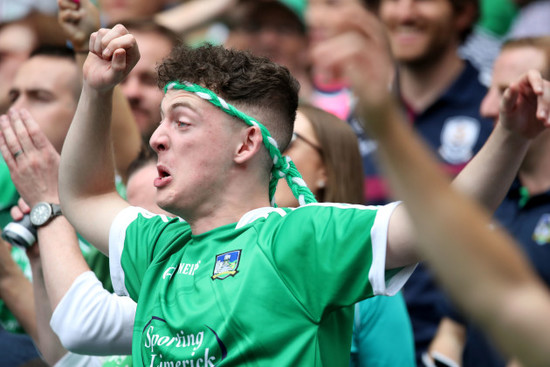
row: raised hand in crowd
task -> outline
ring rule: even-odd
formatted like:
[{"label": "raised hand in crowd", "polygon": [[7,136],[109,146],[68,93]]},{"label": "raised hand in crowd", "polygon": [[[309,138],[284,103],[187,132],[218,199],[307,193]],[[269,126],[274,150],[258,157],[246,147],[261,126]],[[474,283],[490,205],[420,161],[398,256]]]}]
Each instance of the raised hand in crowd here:
[{"label": "raised hand in crowd", "polygon": [[100,28],[100,20],[98,8],[89,0],[82,0],[78,1],[68,0],[58,0],[59,11],[58,14],[58,21],[71,43],[76,53],[87,53],[88,49],[90,35]]}]

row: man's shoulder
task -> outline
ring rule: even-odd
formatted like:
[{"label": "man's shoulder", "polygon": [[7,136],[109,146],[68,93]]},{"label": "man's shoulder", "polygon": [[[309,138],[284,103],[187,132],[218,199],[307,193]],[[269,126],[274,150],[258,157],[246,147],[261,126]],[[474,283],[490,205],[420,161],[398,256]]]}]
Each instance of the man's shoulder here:
[{"label": "man's shoulder", "polygon": [[139,207],[127,207],[117,215],[111,227],[111,236],[115,235],[127,237],[129,236],[134,239],[156,238],[158,239],[176,236],[181,237],[181,235],[186,233],[191,234],[191,230],[189,224],[181,218],[176,216],[172,217],[162,214],[156,214]]},{"label": "man's shoulder", "polygon": [[336,203],[314,203],[294,208],[280,207],[270,207],[260,208],[250,211],[241,217],[235,228],[238,229],[248,225],[259,227],[266,227],[282,225],[289,223],[302,223],[305,225],[308,223],[323,222],[339,220],[340,217],[348,219],[356,213],[360,213],[374,216],[380,207],[378,206],[368,206],[356,204]]}]

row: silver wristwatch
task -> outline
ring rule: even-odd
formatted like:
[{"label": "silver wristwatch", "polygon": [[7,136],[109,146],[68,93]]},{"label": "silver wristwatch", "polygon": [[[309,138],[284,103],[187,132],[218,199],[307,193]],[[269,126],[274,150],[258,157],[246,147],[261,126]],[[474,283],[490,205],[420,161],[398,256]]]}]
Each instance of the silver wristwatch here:
[{"label": "silver wristwatch", "polygon": [[35,227],[39,227],[44,225],[47,223],[53,218],[62,214],[60,205],[46,202],[38,202],[32,209],[30,213],[30,221]]}]

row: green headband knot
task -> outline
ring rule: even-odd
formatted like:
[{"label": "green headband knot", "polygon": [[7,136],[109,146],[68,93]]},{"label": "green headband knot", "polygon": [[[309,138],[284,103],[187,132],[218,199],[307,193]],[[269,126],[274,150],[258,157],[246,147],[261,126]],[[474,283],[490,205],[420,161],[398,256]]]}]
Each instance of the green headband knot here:
[{"label": "green headband knot", "polygon": [[224,112],[241,120],[249,126],[254,126],[259,127],[262,134],[263,142],[273,162],[269,187],[269,197],[271,205],[275,205],[274,199],[277,183],[280,178],[285,178],[295,197],[297,198],[300,205],[304,205],[317,202],[314,196],[307,186],[301,175],[290,158],[281,154],[276,141],[271,135],[266,127],[254,118],[247,115],[240,111],[210,90],[201,86],[184,81],[183,83],[174,81],[167,84],[164,89],[165,94],[168,90],[175,89],[183,90],[193,93],[200,98],[209,102],[220,109]]}]

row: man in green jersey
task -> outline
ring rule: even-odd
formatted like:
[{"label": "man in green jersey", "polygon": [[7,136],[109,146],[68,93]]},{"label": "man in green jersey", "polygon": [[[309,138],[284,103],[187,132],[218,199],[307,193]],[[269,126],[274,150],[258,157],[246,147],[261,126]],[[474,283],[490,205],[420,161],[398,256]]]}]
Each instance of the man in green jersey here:
[{"label": "man in green jersey", "polygon": [[[108,138],[112,91],[140,58],[135,41],[123,26],[94,32],[90,40],[90,53],[84,67],[84,84],[81,99],[63,150],[60,177],[60,192],[64,213],[84,236],[110,255],[112,277],[117,291],[138,301],[133,340],[133,358],[138,366],[282,365],[316,365],[339,366],[348,364],[353,303],[376,294],[393,294],[403,285],[417,259],[414,241],[404,209],[394,203],[380,208],[335,204],[309,204],[296,209],[276,208],[271,202],[277,178],[286,176],[301,204],[315,202],[291,163],[280,155],[290,140],[297,102],[298,85],[285,68],[245,53],[209,46],[193,49],[178,46],[159,68],[159,79],[166,92],[162,105],[162,120],[149,142],[158,154],[158,176],[155,180],[157,204],[180,218],[171,219],[129,206],[114,190],[112,151]],[[529,142],[516,138],[512,128],[500,128],[488,146],[457,179],[457,186],[493,209],[506,192],[484,184],[495,178],[510,182]],[[499,149],[506,143],[514,144],[514,149]],[[15,154],[19,146],[7,144]],[[376,20],[370,16],[365,19],[377,26]]]}]

